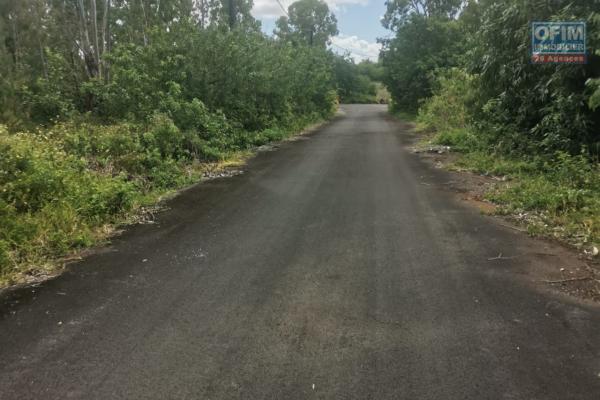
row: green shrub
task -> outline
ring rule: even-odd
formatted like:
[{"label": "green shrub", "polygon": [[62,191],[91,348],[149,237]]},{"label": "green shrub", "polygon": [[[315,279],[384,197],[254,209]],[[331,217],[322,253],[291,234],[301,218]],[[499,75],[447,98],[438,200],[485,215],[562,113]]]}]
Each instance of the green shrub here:
[{"label": "green shrub", "polygon": [[154,131],[152,148],[156,155],[155,165],[147,172],[143,164],[148,162],[148,152],[134,153],[139,158],[134,166],[145,174],[137,176],[129,176],[124,173],[128,168],[115,166],[119,161],[131,159],[131,151],[139,151],[141,143],[128,127],[111,126],[103,128],[98,126],[66,124],[57,125],[49,131],[30,133],[8,134],[4,128],[0,129],[0,150],[3,155],[0,159],[0,279],[16,266],[24,265],[51,257],[61,256],[74,248],[88,245],[94,241],[94,229],[104,224],[115,221],[136,205],[147,191],[173,187],[181,184],[184,175],[180,166],[170,157],[163,158],[160,152],[179,152],[169,134],[176,132],[167,120],[160,120]]},{"label": "green shrub", "polygon": [[434,130],[442,132],[447,130],[467,128],[471,119],[470,111],[475,101],[476,96],[475,91],[477,77],[469,74],[463,70],[458,68],[452,68],[445,70],[438,70],[433,76],[431,85],[433,94],[423,102],[418,112],[417,121],[418,125],[422,129]]},{"label": "green shrub", "polygon": [[501,205],[501,211],[511,214],[516,213],[534,213],[543,221],[530,226],[533,232],[554,235],[561,231],[561,237],[574,238],[576,244],[587,243],[600,244],[600,164],[589,161],[587,155],[571,156],[563,152],[556,153],[553,157],[533,157],[529,159],[509,157],[478,151],[474,151],[463,155],[457,162],[459,166],[482,173],[508,177],[505,182],[496,184],[494,189],[487,194],[487,198]]},{"label": "green shrub", "polygon": [[539,166],[533,161],[522,159],[513,159],[497,154],[481,150],[468,152],[462,155],[456,162],[457,166],[469,169],[482,174],[499,176],[508,175],[515,175],[539,172]]},{"label": "green shrub", "polygon": [[266,138],[267,142],[273,141],[277,141],[282,140],[286,136],[286,132],[284,130],[277,128],[269,128],[260,133]]},{"label": "green shrub", "polygon": [[77,193],[77,197],[72,199],[73,203],[80,204],[77,210],[80,215],[89,219],[96,219],[97,222],[103,222],[107,216],[111,216],[120,214],[129,211],[133,206],[135,198],[135,188],[132,182],[125,181],[122,175],[109,179],[105,176],[94,174],[88,174],[86,177],[87,184],[84,189]]},{"label": "green shrub", "polygon": [[178,158],[182,156],[181,152],[183,148],[184,136],[179,129],[169,117],[164,114],[154,114],[152,121],[152,126],[150,130],[144,134],[144,144],[149,151],[157,150],[163,159],[169,157]]},{"label": "green shrub", "polygon": [[19,212],[34,212],[40,209],[45,203],[50,201],[65,191],[63,168],[56,168],[57,164],[65,165],[69,162],[65,155],[52,146],[48,145],[42,148],[39,141],[29,135],[17,135],[13,136],[6,133],[0,135],[0,178],[0,186],[3,190],[0,194],[0,199],[11,205]]},{"label": "green shrub", "polygon": [[455,151],[466,152],[474,149],[478,146],[477,139],[473,133],[467,129],[458,129],[454,129],[441,131],[435,135],[433,142],[437,144],[449,146]]},{"label": "green shrub", "polygon": [[[463,52],[462,48],[465,36],[458,20],[442,15],[423,15],[420,11],[407,14],[398,25],[391,21],[389,26],[394,29],[395,37],[384,40],[380,58],[384,69],[384,82],[390,92],[395,107],[399,110],[411,113],[416,112],[421,102],[432,95],[432,83],[431,74],[440,68],[446,68],[458,65],[459,55]],[[388,13],[400,4],[405,5],[409,2],[388,2]]]},{"label": "green shrub", "polygon": [[201,148],[202,159],[206,161],[217,161],[221,160],[225,157],[225,153],[216,146],[214,146],[210,144],[204,144]]},{"label": "green shrub", "polygon": [[[489,2],[479,4],[479,23],[474,24],[471,58],[468,63],[471,68],[479,73],[478,93],[485,105],[481,110],[473,110],[476,120],[483,128],[481,133],[487,135],[486,140],[504,153],[525,156],[533,154],[552,154],[556,151],[564,151],[574,155],[579,154],[583,145],[598,152],[600,141],[597,133],[600,125],[600,114],[593,110],[595,90],[585,84],[598,78],[600,59],[594,52],[600,45],[599,24],[596,2],[584,1],[575,2],[563,1],[550,2],[538,7],[526,2]],[[587,65],[534,65],[529,62],[530,50],[527,44],[530,39],[531,20],[587,21],[588,27],[587,46],[590,53]],[[506,37],[502,42],[497,40],[499,36]]]}]

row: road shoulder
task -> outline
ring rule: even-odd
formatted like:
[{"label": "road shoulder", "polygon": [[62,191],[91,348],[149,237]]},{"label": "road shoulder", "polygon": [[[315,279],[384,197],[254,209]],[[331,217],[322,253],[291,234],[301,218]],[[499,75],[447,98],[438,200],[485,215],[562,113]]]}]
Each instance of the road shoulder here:
[{"label": "road shoulder", "polygon": [[[421,185],[430,186],[436,190],[452,193],[455,200],[468,207],[474,208],[487,217],[489,222],[514,231],[518,234],[531,238],[546,247],[551,248],[551,252],[540,252],[534,255],[537,260],[521,263],[524,269],[519,272],[538,288],[560,293],[572,298],[592,304],[600,304],[600,264],[597,259],[556,238],[550,238],[532,234],[527,230],[527,220],[517,215],[499,213],[499,205],[487,200],[485,195],[504,178],[491,175],[483,175],[464,170],[458,170],[451,167],[460,156],[445,146],[425,145],[422,134],[416,133],[414,124],[398,120],[390,116],[398,126],[402,143],[407,151],[411,153],[430,169],[440,175],[441,179],[422,179]],[[516,256],[498,253],[496,257],[491,257],[487,262],[499,264]]]}]

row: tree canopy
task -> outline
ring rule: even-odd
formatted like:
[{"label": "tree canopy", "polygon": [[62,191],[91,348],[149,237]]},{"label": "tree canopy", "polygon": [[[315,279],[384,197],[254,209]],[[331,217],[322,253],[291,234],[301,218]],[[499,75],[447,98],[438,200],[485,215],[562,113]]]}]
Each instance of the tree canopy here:
[{"label": "tree canopy", "polygon": [[287,16],[280,17],[276,22],[276,27],[275,34],[282,39],[314,46],[324,47],[330,43],[330,38],[338,34],[337,24],[337,20],[334,14],[330,12],[329,8],[325,2],[321,0],[298,0],[290,5],[288,9]]},{"label": "tree canopy", "polygon": [[[492,145],[510,152],[533,153],[564,151],[576,154],[583,150],[600,155],[600,114],[598,109],[600,64],[600,15],[597,1],[565,1],[510,0],[494,1],[488,0],[461,2],[453,0],[419,1],[390,0],[387,4],[388,9],[383,24],[394,31],[394,37],[382,41],[383,47],[381,58],[385,71],[384,80],[392,95],[395,107],[415,113],[439,87],[441,81],[446,85],[453,81],[448,76],[470,81],[464,94],[468,99],[468,120],[479,127],[478,132]],[[530,62],[530,22],[539,20],[586,21],[588,28],[587,48],[588,64],[536,65]]]}]

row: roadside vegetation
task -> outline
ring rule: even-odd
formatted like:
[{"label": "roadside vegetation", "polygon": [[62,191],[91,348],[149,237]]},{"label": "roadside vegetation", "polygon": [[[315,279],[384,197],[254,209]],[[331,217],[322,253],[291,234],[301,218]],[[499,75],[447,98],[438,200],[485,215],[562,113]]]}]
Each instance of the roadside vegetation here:
[{"label": "roadside vegetation", "polygon": [[260,23],[250,15],[251,1],[129,0],[81,0],[66,2],[50,0],[11,0],[0,3],[0,220],[0,287],[57,268],[56,260],[104,240],[115,227],[167,193],[199,180],[207,164],[221,163],[268,142],[285,138],[309,125],[332,117],[345,80],[362,80],[353,62],[342,78],[338,65],[350,62],[326,49],[330,36],[337,33],[336,19],[322,0],[303,0],[293,4],[272,38],[260,32]]},{"label": "roadside vegetation", "polygon": [[[499,181],[487,195],[488,199],[500,205],[499,212],[508,214],[527,224],[530,232],[561,238],[583,249],[590,249],[600,244],[600,15],[595,1],[575,1],[540,2],[527,0],[483,1],[432,1],[414,2],[395,0],[389,2],[383,25],[394,31],[395,37],[385,41],[382,56],[384,79],[392,95],[392,112],[416,116],[417,127],[433,143],[448,146],[460,155],[452,167],[495,176]],[[544,20],[583,20],[587,22],[588,65],[534,65],[529,63],[530,22]]]},{"label": "roadside vegetation", "polygon": [[390,96],[382,82],[383,78],[383,70],[380,64],[372,62],[368,60],[356,64],[349,56],[345,57],[337,57],[334,66],[339,99],[341,103],[356,103],[360,104],[377,103],[388,103]]}]

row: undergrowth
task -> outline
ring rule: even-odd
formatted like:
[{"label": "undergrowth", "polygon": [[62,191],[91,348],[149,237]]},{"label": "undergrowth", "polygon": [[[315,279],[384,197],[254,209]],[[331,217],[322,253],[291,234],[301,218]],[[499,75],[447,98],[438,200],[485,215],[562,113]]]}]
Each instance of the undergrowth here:
[{"label": "undergrowth", "polygon": [[388,106],[388,112],[397,118],[403,121],[413,123],[417,121],[417,113],[415,112],[403,110],[399,108],[396,104],[394,104],[393,100],[389,99]]},{"label": "undergrowth", "polygon": [[583,147],[580,154],[570,154],[564,151],[531,151],[510,145],[511,133],[507,132],[500,141],[496,135],[488,132],[489,125],[475,123],[470,110],[476,96],[473,85],[479,78],[455,69],[440,73],[436,80],[434,94],[421,105],[416,119],[417,131],[425,133],[430,143],[447,146],[457,155],[450,168],[475,172],[500,178],[486,195],[487,199],[499,205],[498,212],[514,217],[526,225],[530,233],[559,238],[579,247],[599,246],[600,242],[600,167],[597,156]]},{"label": "undergrowth", "polygon": [[182,130],[166,114],[155,114],[150,123],[143,125],[128,123],[104,125],[81,121],[57,124],[50,128],[10,134],[5,126],[0,125],[0,233],[0,287],[21,281],[28,277],[48,273],[60,267],[60,258],[96,244],[107,238],[115,226],[128,220],[143,207],[154,204],[165,194],[201,179],[203,167],[208,163],[226,163],[256,146],[282,139],[316,121],[318,117],[298,119],[284,128],[271,128],[257,132],[249,132],[236,129],[210,115],[203,116],[214,120],[203,120],[191,129]]},{"label": "undergrowth", "polygon": [[487,199],[500,206],[497,212],[515,218],[526,225],[531,234],[555,237],[566,241],[578,247],[597,246],[600,242],[600,166],[586,155],[573,156],[559,151],[551,156],[509,156],[487,151],[482,143],[478,143],[475,135],[466,129],[454,129],[449,131],[436,132],[431,140],[432,143],[448,146],[459,155],[449,168],[469,171],[501,178],[486,195]]}]

